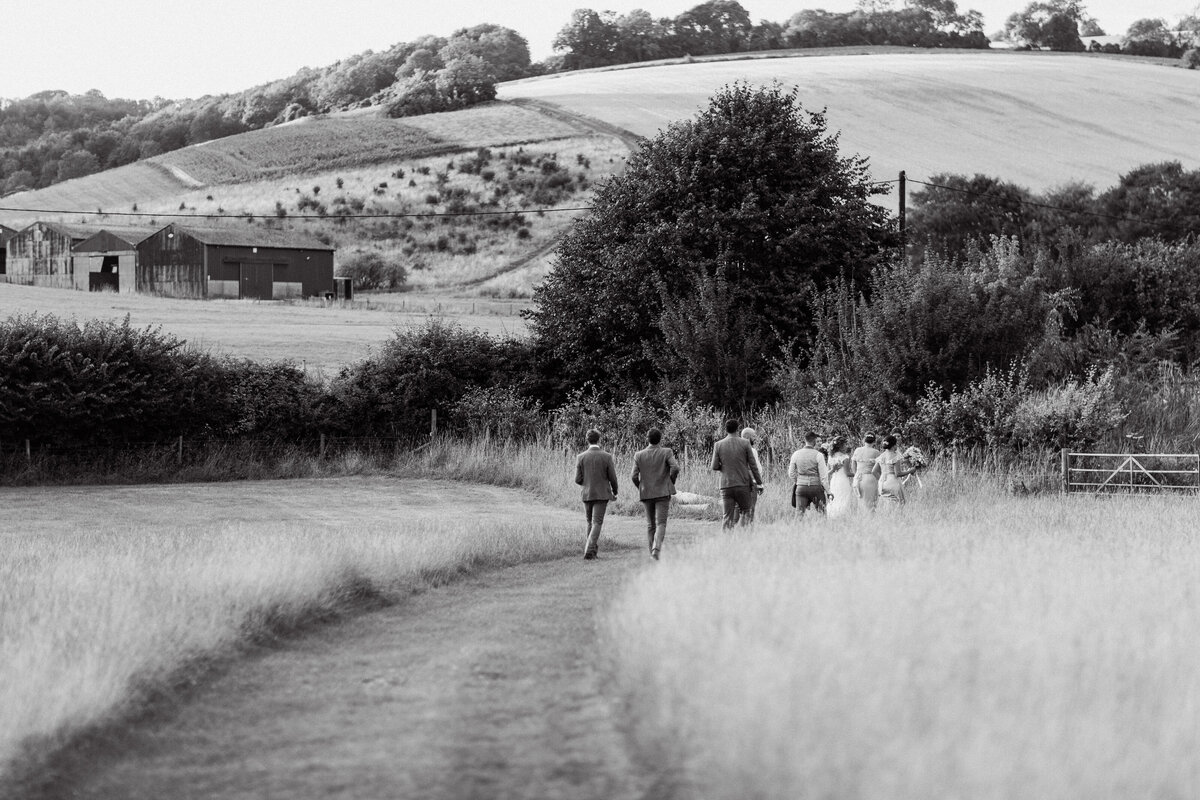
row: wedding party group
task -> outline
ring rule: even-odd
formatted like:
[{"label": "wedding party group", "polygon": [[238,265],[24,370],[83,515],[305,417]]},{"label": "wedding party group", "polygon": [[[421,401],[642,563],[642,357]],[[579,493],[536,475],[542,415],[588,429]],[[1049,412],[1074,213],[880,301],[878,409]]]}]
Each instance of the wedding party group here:
[{"label": "wedding party group", "polygon": [[[821,447],[817,433],[810,431],[804,435],[804,444],[792,454],[787,471],[791,487],[791,503],[801,517],[809,512],[837,516],[859,508],[873,512],[880,503],[901,505],[906,501],[904,481],[928,462],[916,446],[900,451],[900,435],[893,433],[878,441],[873,433],[863,437],[862,444],[851,452],[846,437],[837,438]],[[724,530],[753,522],[756,504],[765,487],[765,471],[756,448],[757,432],[734,418],[725,422],[725,437],[715,443],[710,469],[718,473]],[[672,449],[662,444],[662,431],[652,428],[647,434],[645,448],[635,453],[630,479],[637,489],[646,514],[648,553],[658,561],[663,545],[671,499],[681,467]],[[619,483],[614,457],[600,446],[601,433],[594,428],[586,433],[587,449],[576,457],[575,483],[581,486],[587,529],[583,559],[595,559],[608,503],[618,497]]]}]

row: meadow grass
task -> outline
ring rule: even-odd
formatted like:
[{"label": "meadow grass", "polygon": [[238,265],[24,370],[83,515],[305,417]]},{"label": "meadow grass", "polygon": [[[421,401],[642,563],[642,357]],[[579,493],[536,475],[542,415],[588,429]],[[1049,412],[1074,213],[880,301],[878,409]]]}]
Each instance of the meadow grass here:
[{"label": "meadow grass", "polygon": [[[346,611],[366,601],[390,601],[472,570],[575,553],[577,543],[550,520],[508,513],[488,514],[492,524],[481,526],[470,508],[385,509],[377,503],[356,517],[351,511],[362,498],[387,487],[361,487],[318,481],[299,487],[289,481],[242,488],[223,501],[208,487],[122,489],[116,498],[96,490],[41,490],[43,501],[10,497],[0,516],[4,556],[0,560],[0,751],[0,790],[6,768],[20,763],[26,769],[77,733],[135,712],[147,697],[174,685],[246,643]],[[274,522],[306,494],[303,502],[335,504],[300,510],[291,521]]]},{"label": "meadow grass", "polygon": [[986,489],[967,495],[931,477],[926,496],[893,513],[840,519],[787,519],[677,549],[655,570],[636,573],[608,612],[603,652],[610,654],[613,680],[626,708],[636,751],[711,798],[1059,798],[1196,797],[1200,788],[1200,603],[1200,536],[1193,523],[1195,498],[1046,496],[1019,499]]}]

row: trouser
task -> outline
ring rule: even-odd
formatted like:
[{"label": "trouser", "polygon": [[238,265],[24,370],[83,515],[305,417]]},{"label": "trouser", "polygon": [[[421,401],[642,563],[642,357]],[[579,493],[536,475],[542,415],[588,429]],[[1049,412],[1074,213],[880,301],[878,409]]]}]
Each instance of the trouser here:
[{"label": "trouser", "polygon": [[584,501],[587,524],[587,538],[584,552],[595,554],[598,549],[598,543],[608,502],[607,500]]},{"label": "trouser", "polygon": [[798,485],[796,489],[797,509],[801,515],[811,506],[820,513],[824,514],[826,510],[826,493],[822,485]]},{"label": "trouser", "polygon": [[721,488],[721,494],[723,509],[723,529],[727,530],[731,529],[738,523],[745,525],[752,521],[753,508],[752,503],[753,489],[748,485]]},{"label": "trouser", "polygon": [[749,496],[749,510],[747,514],[747,522],[751,524],[753,523],[758,500],[760,494],[759,487],[755,486],[751,486]]},{"label": "trouser", "polygon": [[647,528],[648,546],[651,554],[661,551],[665,537],[670,499],[670,496],[642,500],[647,520]]}]

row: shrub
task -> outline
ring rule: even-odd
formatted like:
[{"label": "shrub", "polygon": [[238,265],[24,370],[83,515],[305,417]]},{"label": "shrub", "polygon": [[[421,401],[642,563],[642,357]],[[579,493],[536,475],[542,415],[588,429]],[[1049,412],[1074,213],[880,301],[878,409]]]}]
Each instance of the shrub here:
[{"label": "shrub", "polygon": [[354,288],[365,290],[376,290],[381,289],[391,291],[403,289],[407,281],[407,272],[402,265],[389,261],[376,251],[356,251],[338,266],[338,276],[351,277]]},{"label": "shrub", "polygon": [[341,371],[330,387],[330,421],[342,430],[353,435],[417,437],[428,431],[430,410],[436,409],[449,426],[455,425],[454,412],[456,405],[471,389],[492,386],[512,386],[517,388],[529,376],[531,355],[527,344],[513,340],[500,340],[478,331],[468,331],[457,325],[432,317],[422,327],[397,330],[393,336],[377,353]]},{"label": "shrub", "polygon": [[1033,393],[1020,401],[1013,414],[1013,436],[1021,446],[1039,448],[1083,448],[1093,444],[1114,430],[1124,418],[1125,414],[1115,396],[1113,371],[1109,369],[1101,373],[1090,371],[1083,380],[1070,380],[1044,391]]},{"label": "shrub", "polygon": [[46,314],[10,318],[0,325],[0,429],[6,439],[27,439],[34,443],[74,446],[102,445],[138,441],[155,441],[180,435],[203,435],[220,431],[222,396],[227,387],[227,377],[218,361],[185,347],[185,342],[153,328],[133,329],[127,316],[121,323],[110,320],[88,320],[82,327]]},{"label": "shrub", "polygon": [[458,425],[463,431],[475,437],[494,436],[503,440],[533,441],[545,429],[547,422],[540,402],[524,397],[511,387],[490,386],[469,388],[452,407],[452,414]]},{"label": "shrub", "polygon": [[1181,58],[1181,64],[1188,69],[1195,69],[1200,68],[1200,48],[1193,48],[1184,52]]}]

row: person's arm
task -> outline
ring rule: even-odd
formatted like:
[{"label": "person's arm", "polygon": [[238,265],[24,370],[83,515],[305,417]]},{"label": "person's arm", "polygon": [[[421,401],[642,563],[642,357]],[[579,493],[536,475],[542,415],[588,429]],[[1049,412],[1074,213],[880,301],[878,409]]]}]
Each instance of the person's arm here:
[{"label": "person's arm", "polygon": [[631,475],[631,481],[634,486],[640,488],[640,470],[638,460],[635,456],[633,469]]},{"label": "person's arm", "polygon": [[610,455],[607,462],[607,473],[613,495],[615,500],[618,493],[618,480],[615,465],[615,461],[611,455]]},{"label": "person's arm", "polygon": [[855,473],[855,461],[849,456],[844,459],[841,466],[844,473],[847,477],[853,477]]},{"label": "person's arm", "polygon": [[675,455],[672,450],[668,449],[667,452],[667,458],[668,474],[672,484],[676,482],[677,478],[680,473],[680,465]]},{"label": "person's arm", "polygon": [[753,448],[746,442],[746,448],[748,451],[748,466],[750,470],[754,484],[759,486],[763,485],[763,481],[760,469],[758,465],[758,460]]},{"label": "person's arm", "polygon": [[716,471],[722,471],[722,465],[720,455],[719,441],[718,444],[714,447],[713,456],[711,464],[711,470]]},{"label": "person's arm", "polygon": [[581,458],[577,458],[576,466],[575,483],[582,486],[584,482],[584,476],[583,463]]},{"label": "person's arm", "polygon": [[796,482],[798,467],[795,453],[794,452],[789,461],[788,468],[788,476],[793,486]]},{"label": "person's arm", "polygon": [[884,456],[882,454],[876,458],[873,464],[872,470],[871,470],[877,479],[882,477],[882,468],[880,463],[880,459]]},{"label": "person's arm", "polygon": [[829,488],[829,469],[825,458],[822,456],[817,459],[818,463],[818,471],[821,484],[827,491]]}]

